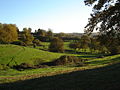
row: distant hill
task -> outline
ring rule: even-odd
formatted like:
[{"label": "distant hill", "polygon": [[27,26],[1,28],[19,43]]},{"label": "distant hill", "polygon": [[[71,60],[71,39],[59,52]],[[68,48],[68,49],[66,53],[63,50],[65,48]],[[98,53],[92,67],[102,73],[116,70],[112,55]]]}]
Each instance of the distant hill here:
[{"label": "distant hill", "polygon": [[[72,36],[76,36],[79,37],[80,35],[80,38],[83,34],[84,36],[84,33],[65,33]],[[92,33],[91,36],[95,36],[99,34],[97,33]]]}]

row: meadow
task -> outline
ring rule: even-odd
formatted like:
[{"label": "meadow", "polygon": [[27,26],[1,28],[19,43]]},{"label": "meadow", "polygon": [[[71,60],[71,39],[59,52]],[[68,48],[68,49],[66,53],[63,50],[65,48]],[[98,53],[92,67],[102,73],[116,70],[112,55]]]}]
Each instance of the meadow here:
[{"label": "meadow", "polygon": [[62,54],[54,53],[46,51],[44,51],[40,50],[27,47],[23,47],[15,45],[0,45],[0,56],[1,54],[0,59],[0,63],[3,64],[8,64],[12,59],[12,62],[9,64],[14,65],[15,63],[14,61],[16,61],[17,63],[18,64],[25,62],[24,63],[36,64],[46,61],[46,62],[49,61],[53,60],[61,56],[62,55],[64,54]]},{"label": "meadow", "polygon": [[[0,64],[3,65],[1,64],[7,65],[8,63],[12,66],[18,64],[24,63],[35,64],[33,65],[39,64],[45,62],[50,62],[58,58],[63,55],[77,56],[78,57],[82,59],[87,59],[84,66],[52,66],[45,68],[32,69],[28,69],[21,71],[16,70],[11,68],[9,68],[2,70],[1,68],[0,73],[0,89],[3,90],[8,90],[8,88],[11,90],[17,90],[15,89],[22,90],[20,89],[27,90],[34,90],[38,89],[47,90],[68,90],[72,89],[77,90],[90,90],[98,87],[100,88],[96,90],[102,90],[106,88],[107,87],[109,87],[109,89],[107,90],[111,90],[114,88],[119,88],[114,86],[118,84],[120,79],[118,76],[119,72],[118,68],[120,67],[119,62],[120,64],[120,55],[111,55],[113,56],[105,55],[103,56],[105,57],[99,57],[104,55],[103,54],[92,53],[94,54],[89,53],[89,49],[87,53],[83,53],[78,51],[76,54],[72,48],[71,50],[68,46],[69,42],[65,42],[64,47],[65,47],[67,51],[63,53],[55,53],[46,51],[43,47],[39,47],[35,48],[31,47],[26,47],[14,45],[0,45]],[[49,43],[42,43],[47,46],[45,47],[48,48]],[[94,85],[92,87],[88,88],[90,85]],[[116,77],[113,77],[113,75],[116,75]],[[110,85],[114,85],[111,88]],[[99,84],[102,86],[101,88],[99,85]],[[111,84],[107,83],[110,82],[111,82]],[[68,50],[70,51],[72,52],[68,52]]]},{"label": "meadow", "polygon": [[[97,59],[89,61],[89,65],[82,67],[64,67],[66,66],[58,67],[54,67],[43,69],[39,69],[20,71],[16,71],[12,70],[12,71],[5,73],[6,72],[1,72],[4,76],[1,75],[0,77],[1,82],[5,84],[0,84],[0,89],[3,90],[22,90],[20,89],[27,90],[66,90],[119,90],[119,84],[120,76],[119,78],[120,71],[119,73],[120,65],[120,55],[116,55],[114,56],[109,56],[101,59]],[[12,83],[7,83],[9,82],[14,82]],[[11,72],[11,74],[9,73]]]},{"label": "meadow", "polygon": [[[120,90],[120,17],[120,0],[78,0],[72,1],[61,0],[57,1],[45,0],[44,1],[40,0],[34,1],[30,0],[29,2],[25,0],[23,2],[22,0],[18,1],[3,0],[0,8],[1,13],[0,32],[0,90]],[[85,6],[89,6],[89,7],[85,9]]]},{"label": "meadow", "polygon": [[[79,57],[88,59],[93,58],[100,55],[101,54],[83,54],[85,53],[81,54],[83,53],[79,54],[75,53],[74,50],[70,49],[68,46],[69,42],[65,42],[65,45],[64,43],[65,50],[68,50],[72,52],[65,51],[67,52],[63,53],[57,53],[51,52],[44,50],[45,49],[41,46],[40,48],[40,46],[35,48],[31,47],[26,47],[14,45],[10,44],[10,45],[5,44],[7,45],[0,45],[0,64],[6,64],[10,63],[11,66],[17,64],[24,63],[35,64],[39,64],[45,62],[49,62],[58,58],[63,55],[68,55],[77,56]],[[43,44],[43,46],[44,44],[48,51],[48,47],[49,43],[44,42]]]}]

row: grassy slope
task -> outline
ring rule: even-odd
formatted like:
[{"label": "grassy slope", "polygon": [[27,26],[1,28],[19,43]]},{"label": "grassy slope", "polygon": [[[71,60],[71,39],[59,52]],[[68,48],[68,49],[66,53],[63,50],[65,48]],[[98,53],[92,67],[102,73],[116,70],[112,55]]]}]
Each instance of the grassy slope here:
[{"label": "grassy slope", "polygon": [[[65,67],[67,66],[61,67],[54,67],[29,70],[22,71],[18,71],[10,69],[5,71],[0,71],[0,83],[10,82],[22,80],[25,80],[25,81],[18,82],[10,84],[1,84],[0,86],[0,90],[17,90],[15,89],[22,90],[20,89],[27,90],[40,90],[38,89],[45,90],[65,90],[97,90],[120,90],[118,89],[118,85],[120,82],[120,76],[119,78],[120,70],[120,55],[108,56],[109,57],[99,58],[94,58],[98,56],[96,55],[87,55],[71,54],[77,56],[78,56],[82,58],[87,58],[92,60],[88,61],[87,60],[88,65],[83,67]],[[8,63],[14,56],[14,60],[18,62],[18,63],[25,62],[34,63],[36,59],[41,61],[37,61],[37,62],[45,61],[49,61],[59,57],[64,54],[47,52],[35,49],[24,47],[17,46],[13,45],[0,45],[0,63]],[[68,72],[73,72],[71,71],[76,71],[72,73],[68,73]],[[42,76],[50,76],[48,77],[44,77]],[[27,79],[31,79],[33,80],[26,80]],[[104,67],[102,68],[97,68],[99,67]],[[67,73],[69,74],[63,74],[63,73]],[[32,79],[33,78],[37,78],[37,79]],[[39,77],[43,77],[42,78],[38,78]],[[57,75],[60,74],[62,75]]]},{"label": "grassy slope", "polygon": [[[65,74],[57,75],[46,77],[38,78],[29,80],[14,82],[16,83],[5,84],[1,84],[0,87],[1,90],[20,90],[119,90],[120,88],[119,83],[120,85],[120,55],[114,55],[116,56],[111,56],[100,59],[97,59],[89,61],[89,66],[83,67],[87,69],[83,70],[81,70],[81,69],[77,71]],[[98,68],[100,65],[104,67],[102,67]],[[96,66],[97,68],[93,68],[93,66]],[[93,63],[96,61],[98,63]],[[101,62],[103,61],[104,63]]]},{"label": "grassy slope", "polygon": [[[47,62],[55,59],[60,57],[61,55],[65,55],[65,53],[54,53],[40,50],[32,48],[27,47],[23,47],[15,45],[0,45],[0,64],[8,64],[12,59],[13,61],[9,64],[13,65],[16,63],[14,62],[15,60],[18,64],[26,62],[27,63],[33,64],[37,64],[43,62]],[[91,55],[80,54],[82,55],[78,54],[69,54],[69,53],[66,55],[70,55],[79,56],[81,58],[86,58],[90,59],[96,57],[96,55],[92,54],[94,55],[89,54]],[[67,44],[65,44],[65,48],[67,48]]]},{"label": "grassy slope", "polygon": [[62,55],[64,55],[59,53],[54,53],[40,50],[31,48],[18,46],[14,45],[0,45],[0,64],[6,64],[12,60],[13,58],[13,62],[10,64],[14,64],[14,60],[15,61],[19,64],[25,62],[32,64],[36,64],[41,62],[45,62],[53,60],[61,56]]}]

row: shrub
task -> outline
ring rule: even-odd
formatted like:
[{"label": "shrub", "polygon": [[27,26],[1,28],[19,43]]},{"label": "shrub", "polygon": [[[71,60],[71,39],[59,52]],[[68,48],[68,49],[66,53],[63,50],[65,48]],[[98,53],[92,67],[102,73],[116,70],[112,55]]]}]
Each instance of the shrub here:
[{"label": "shrub", "polygon": [[41,41],[37,39],[36,38],[33,42],[33,44],[37,45],[38,46],[42,45],[41,44]]},{"label": "shrub", "polygon": [[21,71],[21,70],[28,69],[32,69],[43,68],[47,68],[49,66],[45,65],[33,65],[26,63],[20,63],[22,64],[13,66],[13,68]]},{"label": "shrub", "polygon": [[64,52],[64,44],[63,40],[57,37],[54,37],[50,44],[49,49],[49,51],[54,52]]},{"label": "shrub", "polygon": [[54,61],[54,64],[57,65],[63,65],[72,64],[76,64],[82,62],[80,61],[82,60],[77,57],[73,56],[69,56],[63,55],[65,56],[62,56],[58,59]]},{"label": "shrub", "polygon": [[13,68],[18,70],[25,69],[32,69],[33,67],[33,65],[26,63],[20,63],[22,64],[13,66]]},{"label": "shrub", "polygon": [[77,64],[83,65],[82,59],[77,58],[79,57],[73,56],[69,56],[63,55],[65,56],[62,56],[59,58],[51,62],[43,63],[42,65],[54,66],[63,65],[79,65]]}]

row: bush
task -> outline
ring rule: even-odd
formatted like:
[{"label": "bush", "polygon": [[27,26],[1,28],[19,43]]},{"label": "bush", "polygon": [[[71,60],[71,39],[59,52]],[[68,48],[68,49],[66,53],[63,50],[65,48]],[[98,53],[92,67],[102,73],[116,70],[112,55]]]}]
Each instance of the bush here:
[{"label": "bush", "polygon": [[69,56],[63,55],[65,56],[62,56],[58,59],[54,61],[54,64],[57,65],[65,65],[70,64],[68,65],[73,64],[77,64],[81,62],[81,61],[82,60],[77,57],[73,56]]},{"label": "bush", "polygon": [[64,44],[63,40],[57,37],[54,37],[50,44],[49,49],[49,51],[54,52],[64,52]]},{"label": "bush", "polygon": [[33,42],[33,44],[37,45],[38,46],[42,45],[41,44],[41,41],[37,39],[36,38]]},{"label": "bush", "polygon": [[63,65],[77,65],[79,64],[83,65],[82,59],[77,58],[79,57],[73,56],[69,56],[63,55],[65,56],[61,56],[61,57],[57,59],[52,62],[43,63],[42,65],[54,66]]},{"label": "bush", "polygon": [[33,65],[26,63],[20,63],[22,64],[13,66],[13,68],[18,70],[25,69],[32,69],[33,67]]},{"label": "bush", "polygon": [[21,71],[21,70],[28,69],[32,69],[43,68],[47,68],[49,66],[45,65],[33,65],[26,63],[20,63],[22,64],[13,66],[13,68]]}]

